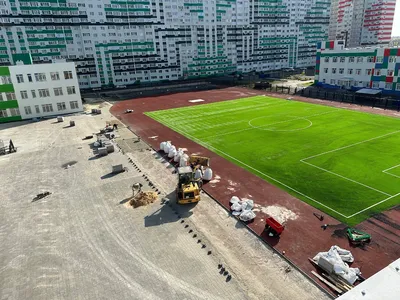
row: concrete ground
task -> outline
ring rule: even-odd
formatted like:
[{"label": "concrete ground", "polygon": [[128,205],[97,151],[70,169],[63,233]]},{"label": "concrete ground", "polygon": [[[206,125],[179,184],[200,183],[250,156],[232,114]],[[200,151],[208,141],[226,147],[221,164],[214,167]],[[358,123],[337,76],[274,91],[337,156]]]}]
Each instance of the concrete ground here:
[{"label": "concrete ground", "polygon": [[[91,144],[95,141],[81,139],[97,131],[113,118],[105,105],[99,116],[83,115],[66,117],[65,123],[56,123],[56,118],[35,123],[27,122],[0,124],[0,139],[6,140],[12,139],[19,152],[0,157],[0,299],[243,299],[328,299],[325,294],[228,214],[215,202],[204,194],[201,202],[194,206],[178,206],[173,202],[176,177],[166,163],[121,124],[117,141],[121,150],[99,159],[93,152]],[[127,200],[131,194],[130,184],[141,181],[144,190],[153,190],[146,178],[161,192],[160,199],[167,197],[171,201],[157,201],[149,206],[133,209],[128,205]],[[127,167],[127,172],[116,175],[111,174],[111,166],[120,163]],[[46,191],[52,192],[49,196],[34,202],[35,195]],[[76,127],[68,127],[70,119],[76,120]],[[232,279],[228,280],[223,270],[231,274]],[[224,270],[219,269],[217,265],[223,265]],[[127,160],[132,159],[134,165]]]}]

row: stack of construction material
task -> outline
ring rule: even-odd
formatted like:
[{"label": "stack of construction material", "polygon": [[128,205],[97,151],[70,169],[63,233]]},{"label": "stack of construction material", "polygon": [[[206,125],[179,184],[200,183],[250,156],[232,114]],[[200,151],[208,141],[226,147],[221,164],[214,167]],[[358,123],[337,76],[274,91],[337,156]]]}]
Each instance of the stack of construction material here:
[{"label": "stack of construction material", "polygon": [[129,204],[135,208],[142,206],[144,206],[154,202],[154,201],[158,200],[158,194],[155,192],[150,191],[146,192],[143,192],[141,191],[129,201]]},{"label": "stack of construction material", "polygon": [[232,215],[240,217],[238,218],[244,222],[248,222],[254,219],[256,216],[252,209],[254,208],[254,204],[253,200],[247,199],[240,200],[239,197],[233,196],[230,201],[231,209],[232,211]]}]

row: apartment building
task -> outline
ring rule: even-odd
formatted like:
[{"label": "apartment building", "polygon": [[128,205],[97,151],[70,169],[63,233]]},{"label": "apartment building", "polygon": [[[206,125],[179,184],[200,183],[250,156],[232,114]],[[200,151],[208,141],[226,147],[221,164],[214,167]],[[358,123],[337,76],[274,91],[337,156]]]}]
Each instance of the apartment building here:
[{"label": "apartment building", "polygon": [[349,89],[371,88],[382,90],[384,93],[400,95],[400,48],[379,48],[375,47],[357,48],[344,48],[344,41],[332,41],[318,44],[315,81],[317,85],[328,87],[343,87]]},{"label": "apartment building", "polygon": [[330,40],[343,39],[347,47],[357,47],[363,45],[386,45],[390,42],[396,3],[396,0],[332,0],[331,7],[329,38]]},{"label": "apartment building", "polygon": [[120,86],[143,82],[152,82],[204,77],[235,72],[264,71],[292,67],[314,66],[316,42],[327,38],[328,31],[330,0],[257,0],[253,1],[239,0],[136,0],[132,1],[120,0],[45,0],[41,1],[13,0],[0,0],[0,56],[0,64],[12,64],[12,53],[31,53],[34,62],[40,63],[62,58],[76,63],[79,84],[81,88],[97,88],[111,86]]},{"label": "apartment building", "polygon": [[66,63],[57,63],[4,66],[0,67],[0,123],[12,121],[72,113],[79,112],[83,110],[82,102],[76,73],[74,63],[70,62]]}]

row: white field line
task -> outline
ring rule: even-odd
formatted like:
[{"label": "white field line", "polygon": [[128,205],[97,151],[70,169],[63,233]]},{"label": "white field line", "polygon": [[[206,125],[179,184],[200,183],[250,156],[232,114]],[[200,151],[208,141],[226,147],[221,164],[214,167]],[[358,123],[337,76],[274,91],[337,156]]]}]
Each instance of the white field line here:
[{"label": "white field line", "polygon": [[[179,108],[175,108],[166,110],[164,110],[164,112],[168,112],[169,116],[173,111],[175,115],[179,115],[179,113],[186,113],[190,111],[196,111],[201,107],[206,107],[209,109],[204,109],[204,112],[208,110],[213,111],[217,109],[225,107],[225,106],[230,107],[234,104],[238,103],[239,102],[242,104],[247,104],[251,105],[254,100],[248,99],[238,99],[234,100],[230,100],[218,102],[201,104],[196,106],[191,106]],[[261,102],[257,103],[260,104],[269,104],[283,102],[281,101],[277,101],[273,99],[268,99],[268,100]],[[187,117],[187,113],[183,115]]]},{"label": "white field line", "polygon": [[301,162],[331,174],[341,178],[357,184],[380,193],[388,196],[392,196],[392,195],[374,188],[365,184],[361,183],[357,181],[341,175],[323,168],[315,165],[305,161],[307,160],[324,155],[330,153],[345,149],[365,143],[374,140],[378,139],[398,133],[400,130],[394,132],[385,134],[377,137],[372,138],[362,141],[345,146],[335,149],[328,151],[302,159],[299,161]]},{"label": "white field line", "polygon": [[[349,216],[347,216],[324,204],[301,192],[278,180],[269,175],[268,175],[249,165],[228,154],[223,151],[218,149],[207,143],[189,134],[182,130],[176,128],[172,130],[189,137],[200,144],[222,154],[243,165],[279,184],[310,200],[342,216],[347,219],[351,218],[369,209],[385,202],[395,197],[400,195],[400,193],[394,195],[390,195],[386,193],[380,192],[390,196],[382,200]],[[303,163],[311,165],[314,167],[319,168],[319,167],[313,165],[304,161],[304,160],[319,156],[325,154],[333,152],[347,148],[373,140],[393,134],[400,132],[400,130],[370,139],[339,148],[306,158],[301,160]],[[162,123],[167,124],[169,127],[174,128],[174,126],[162,118],[161,117]],[[331,171],[323,170],[329,173]],[[157,119],[161,122],[159,118]]]},{"label": "white field line", "polygon": [[400,132],[400,130],[396,131],[379,136],[362,141],[352,144],[335,149],[328,151],[315,155],[305,158],[301,159],[301,161],[307,160],[313,158],[326,154],[349,148],[354,146],[368,142],[374,140],[378,139],[395,134]]},{"label": "white field line", "polygon": [[395,166],[389,168],[382,171],[384,173],[395,177],[400,178],[400,176],[393,174],[389,172],[388,171],[398,167],[400,166],[400,163],[399,165],[395,165]]},{"label": "white field line", "polygon": [[363,186],[367,188],[375,191],[382,194],[389,196],[391,196],[391,195],[387,193],[374,188],[365,184],[361,183],[357,181],[346,177],[336,173],[323,168],[310,163],[302,160],[299,161],[305,164],[306,164],[323,171],[341,178],[357,184]]},{"label": "white field line", "polygon": [[[222,111],[218,111],[213,113],[209,113],[206,115],[200,116],[196,116],[199,118],[203,118],[203,124],[207,123],[212,120],[215,124],[215,118],[220,118],[219,114],[227,113],[227,112],[231,113],[231,117],[234,114],[242,113],[248,110],[253,110],[262,108],[263,109],[278,107],[289,104],[290,103],[281,103],[276,105],[268,104],[256,106],[246,107],[244,110],[243,108],[239,111],[236,109],[230,109]],[[193,121],[196,117],[194,117],[188,118],[187,114],[182,114],[182,120],[175,119],[168,117],[169,123],[179,127],[185,126],[186,130],[191,129],[190,131],[197,131],[201,130],[204,131],[202,125],[196,125]],[[167,117],[160,116],[165,120]]]},{"label": "white field line", "polygon": [[188,123],[193,123],[193,120],[200,119],[204,119],[201,121],[206,121],[208,118],[219,117],[219,115],[228,113],[233,114],[241,113],[245,111],[250,110],[266,107],[273,104],[264,104],[260,105],[243,106],[234,108],[219,110],[215,110],[208,112],[201,112],[203,113],[195,112],[178,112],[180,111],[174,112],[169,112],[167,118],[172,121],[183,124]]},{"label": "white field line", "polygon": [[286,103],[274,105],[271,103],[266,102],[266,103],[258,105],[243,106],[239,107],[221,110],[213,110],[209,112],[197,113],[193,114],[193,116],[189,118],[188,119],[188,114],[185,112],[181,112],[179,111],[174,113],[175,117],[171,117],[170,113],[168,118],[172,121],[176,122],[183,121],[185,121],[181,123],[190,122],[194,119],[208,117],[212,117],[227,113],[241,113],[244,111],[256,109],[264,107],[273,106],[271,107],[281,106],[288,103]]},{"label": "white field line", "polygon": [[[325,113],[320,113],[302,117],[296,117],[292,119],[284,121],[280,121],[272,123],[258,127],[252,125],[250,122],[258,118],[256,118],[249,121],[248,120],[248,125],[252,127],[248,128],[247,128],[229,132],[227,133],[223,133],[211,136],[204,137],[207,138],[205,139],[211,138],[228,135],[235,133],[237,133],[251,130],[255,129],[259,129],[264,130],[261,128],[273,125],[282,123],[286,123],[292,121],[300,119],[303,119],[311,117],[316,116],[333,113],[339,110],[340,109],[334,109],[333,111],[323,112]],[[263,117],[258,117],[261,118]]]},{"label": "white field line", "polygon": [[[318,201],[293,188],[282,182],[270,176],[247,164],[228,154],[223,151],[218,149],[207,143],[189,134],[182,130],[178,129],[173,129],[177,132],[181,134],[189,137],[193,140],[198,142],[199,144],[222,154],[228,157],[244,166],[245,166],[262,175],[279,184],[312,201],[336,213],[337,214],[347,218],[347,216]],[[163,123],[169,125],[167,126],[171,126],[171,124],[170,124],[164,120]]]},{"label": "white field line", "polygon": [[386,172],[392,169],[396,168],[400,166],[400,164],[396,165],[387,169],[386,169],[381,172]]},{"label": "white field line", "polygon": [[372,205],[357,212],[351,215],[346,217],[347,218],[351,218],[369,209],[385,202],[400,195],[400,193],[393,195],[385,199],[383,199],[383,200]]}]

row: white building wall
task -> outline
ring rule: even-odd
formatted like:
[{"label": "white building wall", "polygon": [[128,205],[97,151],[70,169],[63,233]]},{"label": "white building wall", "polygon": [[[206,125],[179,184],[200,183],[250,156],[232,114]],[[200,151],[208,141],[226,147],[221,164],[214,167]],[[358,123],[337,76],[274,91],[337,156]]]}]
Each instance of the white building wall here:
[{"label": "white building wall", "polygon": [[[73,62],[68,62],[64,63],[42,64],[9,66],[11,80],[14,86],[16,98],[17,98],[22,119],[26,119],[54,115],[59,115],[78,112],[83,110],[83,108],[75,66]],[[35,73],[44,73],[47,80],[38,82],[35,77]],[[48,89],[50,97],[40,97],[39,93],[39,89]],[[46,104],[52,104],[53,112],[44,112],[42,106]],[[60,80],[52,80],[50,72],[58,72]],[[72,71],[72,79],[65,79],[64,75],[64,71]],[[62,88],[62,95],[56,96],[55,93],[54,88]],[[75,94],[68,94],[67,87],[75,87]],[[65,110],[58,110],[57,103],[65,103]],[[27,91],[28,98],[22,99],[21,91]],[[78,103],[78,107],[73,109],[71,107],[71,102],[75,101]],[[23,75],[23,82],[19,83],[18,84],[17,75]],[[24,107],[30,107],[31,111],[31,114],[27,114]],[[28,78],[28,74],[31,74],[32,82],[29,82]],[[39,106],[39,113],[37,113],[35,106]],[[36,97],[33,98],[32,91],[35,91]]]}]

